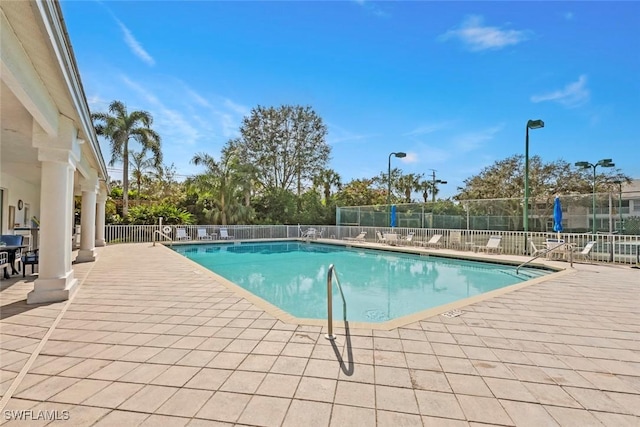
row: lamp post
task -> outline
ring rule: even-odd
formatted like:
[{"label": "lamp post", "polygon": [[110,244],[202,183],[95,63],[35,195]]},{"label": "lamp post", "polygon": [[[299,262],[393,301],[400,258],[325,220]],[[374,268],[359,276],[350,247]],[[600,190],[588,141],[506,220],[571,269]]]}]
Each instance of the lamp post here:
[{"label": "lamp post", "polygon": [[619,233],[622,234],[624,230],[624,220],[622,214],[622,187],[623,181],[619,180],[616,180],[612,182],[620,187],[619,188],[619,207],[618,211],[620,222],[620,224]]},{"label": "lamp post", "polygon": [[614,167],[615,165],[612,161],[612,159],[600,159],[597,163],[593,164],[585,161],[576,162],[574,166],[586,169],[593,168],[593,186],[592,209],[592,234],[595,235],[596,233],[596,170],[598,166],[605,167]]},{"label": "lamp post", "polygon": [[393,152],[389,154],[388,161],[388,184],[387,203],[387,207],[389,224],[391,225],[390,209],[391,191],[391,174],[390,176],[391,168],[391,157],[394,156],[398,158],[402,158],[406,157],[406,153],[402,152]]},{"label": "lamp post", "polygon": [[538,129],[544,127],[544,122],[539,119],[535,120],[528,120],[526,127],[525,150],[525,163],[524,186],[524,204],[523,215],[524,237],[524,254],[528,253],[527,239],[528,229],[529,229],[528,225],[529,185],[529,177],[528,179],[529,171],[529,129]]},{"label": "lamp post", "polygon": [[432,169],[432,202],[435,203],[435,199],[437,191],[436,186],[436,184],[447,184],[447,181],[443,180],[436,179],[436,170]]}]

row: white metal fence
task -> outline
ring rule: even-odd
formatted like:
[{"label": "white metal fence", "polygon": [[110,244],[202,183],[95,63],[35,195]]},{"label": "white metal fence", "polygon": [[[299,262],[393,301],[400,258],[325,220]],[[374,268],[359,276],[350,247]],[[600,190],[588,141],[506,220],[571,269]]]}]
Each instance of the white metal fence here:
[{"label": "white metal fence", "polygon": [[[529,232],[525,244],[525,233],[516,231],[476,230],[460,230],[429,228],[416,228],[398,227],[394,228],[376,227],[306,225],[305,225],[240,225],[224,227],[233,240],[261,240],[289,238],[299,238],[309,228],[316,228],[321,238],[342,239],[356,236],[362,231],[366,232],[366,242],[376,242],[376,231],[383,233],[392,232],[402,235],[414,234],[413,242],[427,241],[435,234],[442,234],[442,248],[469,250],[476,246],[482,246],[486,244],[490,236],[501,236],[502,253],[512,255],[524,255],[532,252],[531,241],[538,248],[543,248],[546,238],[557,238],[557,233],[537,232]],[[597,262],[632,264],[640,264],[640,236],[609,234],[594,234],[561,233],[561,239],[579,249],[583,248],[588,242],[593,240],[597,242],[590,254],[591,258]],[[176,228],[184,228],[191,241],[198,241],[198,229],[205,229],[207,234],[220,236],[220,226],[202,225],[169,226],[149,225],[107,225],[105,231],[106,242],[110,244],[152,242],[154,231],[160,231],[167,226],[168,235],[176,240]],[[460,244],[454,244],[451,233],[460,233]]]}]

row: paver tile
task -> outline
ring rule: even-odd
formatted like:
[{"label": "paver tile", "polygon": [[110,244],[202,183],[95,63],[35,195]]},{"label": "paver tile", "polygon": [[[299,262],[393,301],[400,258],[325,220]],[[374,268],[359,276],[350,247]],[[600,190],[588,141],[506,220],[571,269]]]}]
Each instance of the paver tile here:
[{"label": "paver tile", "polygon": [[251,396],[244,394],[221,392],[223,391],[218,391],[208,400],[196,415],[196,418],[203,418],[213,420],[235,423],[238,419],[251,398]]},{"label": "paver tile", "polygon": [[241,393],[254,393],[267,374],[264,373],[256,372],[234,371],[224,384],[219,388],[223,391]]},{"label": "paver tile", "polygon": [[187,425],[191,420],[188,418],[172,416],[160,415],[152,414],[141,423],[139,427],[182,427]]},{"label": "paver tile", "polygon": [[266,376],[256,392],[256,394],[270,396],[292,398],[294,395],[300,381],[300,377],[296,376],[279,374],[269,373]]},{"label": "paver tile", "polygon": [[392,387],[376,385],[375,392],[376,408],[379,410],[383,410],[415,414],[419,413],[418,407],[414,392],[413,390],[406,388]]},{"label": "paver tile", "polygon": [[545,405],[544,408],[560,425],[569,427],[573,426],[588,427],[601,427],[603,426],[594,415],[592,415],[588,410]]},{"label": "paver tile", "polygon": [[190,381],[186,383],[185,387],[208,390],[217,390],[229,377],[234,372],[231,370],[230,370],[204,368],[196,374]]},{"label": "paver tile", "polygon": [[156,412],[160,414],[172,415],[192,418],[213,395],[214,391],[189,389],[180,389],[163,404]]},{"label": "paver tile", "polygon": [[334,399],[337,381],[335,380],[318,378],[302,377],[295,394],[295,398],[306,400],[329,402],[333,402]]},{"label": "paver tile", "polygon": [[448,373],[446,376],[450,386],[454,393],[489,397],[494,397],[491,391],[487,386],[481,376],[475,376],[455,374]]},{"label": "paver tile", "polygon": [[558,424],[544,408],[542,405],[535,404],[531,403],[510,401],[511,400],[501,400],[500,402],[507,413],[517,426],[527,427],[558,426]]},{"label": "paver tile", "polygon": [[341,427],[345,426],[354,427],[369,427],[376,424],[376,413],[375,409],[338,405],[334,405],[331,417],[330,426],[333,427]]},{"label": "paver tile", "polygon": [[95,424],[96,427],[130,426],[139,426],[150,414],[143,413],[124,411],[117,410],[111,412],[106,415]]},{"label": "paver tile", "polygon": [[123,402],[142,388],[142,384],[121,383],[115,382],[106,387],[81,403],[86,405],[110,408],[116,408]]},{"label": "paver tile", "polygon": [[458,402],[454,394],[420,390],[416,390],[415,393],[421,415],[434,416],[434,417],[451,418],[464,420],[466,419]]},{"label": "paver tile", "polygon": [[491,424],[510,425],[514,425],[514,424],[497,399],[484,397],[461,395],[457,395],[458,400],[468,421],[474,421]]},{"label": "paver tile", "polygon": [[280,426],[284,419],[290,403],[290,399],[257,395],[252,397],[238,420],[238,423],[258,426],[273,427]]},{"label": "paver tile", "polygon": [[413,388],[417,390],[425,390],[445,392],[453,392],[445,374],[441,372],[417,370],[410,370],[410,375]]},{"label": "paver tile", "polygon": [[50,400],[56,402],[78,404],[84,401],[106,387],[111,384],[111,382],[98,380],[86,379],[82,379],[64,390],[51,397]]},{"label": "paver tile", "polygon": [[152,380],[150,384],[161,385],[179,387],[183,386],[200,371],[201,368],[197,367],[177,366],[171,366]]},{"label": "paver tile", "polygon": [[328,403],[298,400],[294,398],[291,402],[283,423],[282,422],[283,427],[296,427],[304,425],[319,427],[325,427],[329,425],[330,417],[331,417],[332,405]]}]

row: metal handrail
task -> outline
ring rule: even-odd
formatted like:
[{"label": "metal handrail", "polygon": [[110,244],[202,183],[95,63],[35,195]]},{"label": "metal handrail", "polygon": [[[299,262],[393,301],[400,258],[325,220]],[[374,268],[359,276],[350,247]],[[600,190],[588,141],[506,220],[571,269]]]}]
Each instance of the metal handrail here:
[{"label": "metal handrail", "polygon": [[[528,264],[534,260],[542,256],[554,251],[559,248],[566,246],[569,242],[561,242],[561,243],[554,247],[543,251],[539,254],[521,264],[517,266],[516,270],[516,274],[519,274],[519,269],[524,266]],[[569,251],[570,264],[572,268],[573,266],[573,253]]]},{"label": "metal handrail", "polygon": [[164,237],[170,241],[170,245],[172,248],[173,239],[169,236],[163,233],[159,230],[155,230],[153,236],[153,246],[155,246],[156,240],[156,239],[155,235],[158,234]]},{"label": "metal handrail", "polygon": [[327,302],[328,324],[328,334],[325,335],[325,339],[333,340],[337,337],[333,333],[333,317],[332,313],[333,309],[332,300],[332,278],[335,272],[336,283],[337,283],[343,302],[343,306],[346,311],[346,301],[344,297],[343,291],[336,271],[335,270],[335,266],[331,264],[328,271],[327,278]]}]

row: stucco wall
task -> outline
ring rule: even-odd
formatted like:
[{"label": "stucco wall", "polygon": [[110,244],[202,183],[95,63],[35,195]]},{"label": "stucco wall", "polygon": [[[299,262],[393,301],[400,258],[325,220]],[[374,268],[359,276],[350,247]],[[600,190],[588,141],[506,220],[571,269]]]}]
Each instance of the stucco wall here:
[{"label": "stucco wall", "polygon": [[[19,223],[22,225],[31,226],[30,218],[34,216],[40,218],[40,187],[13,176],[2,173],[0,173],[0,185],[3,190],[4,195],[3,199],[2,234],[11,234],[10,225],[8,222],[9,210],[9,206],[15,206],[15,223]],[[23,209],[19,210],[17,205],[20,199],[23,203]],[[28,207],[28,212],[29,218],[25,218],[26,207]]]}]

